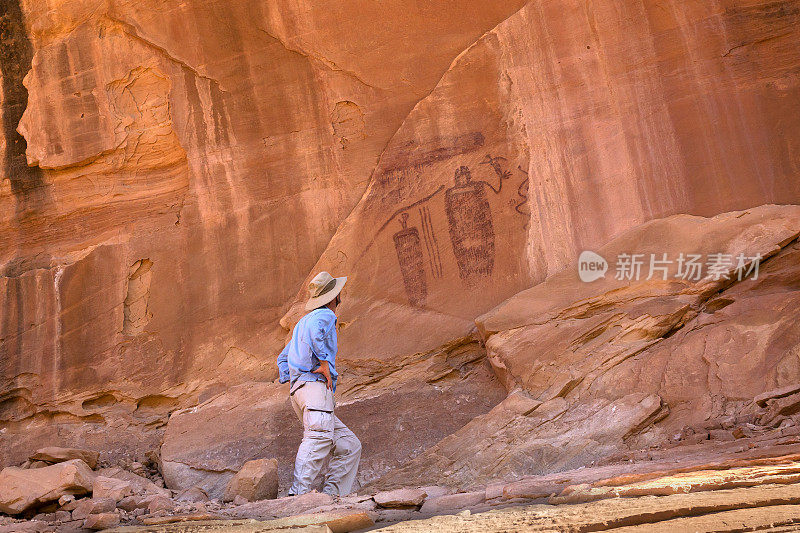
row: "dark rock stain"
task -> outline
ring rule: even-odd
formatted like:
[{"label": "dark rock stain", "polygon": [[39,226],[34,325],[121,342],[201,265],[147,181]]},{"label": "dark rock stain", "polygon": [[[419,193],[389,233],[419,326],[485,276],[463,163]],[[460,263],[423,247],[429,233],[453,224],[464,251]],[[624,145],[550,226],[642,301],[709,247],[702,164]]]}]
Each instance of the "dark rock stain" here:
[{"label": "dark rock stain", "polygon": [[207,138],[202,105],[196,83],[196,78],[193,72],[187,67],[183,67],[184,83],[187,97],[189,114],[192,119],[194,131],[198,147],[201,151],[205,151],[207,144]]},{"label": "dark rock stain", "polygon": [[212,103],[212,111],[214,120],[216,140],[218,144],[223,147],[230,147],[230,142],[228,135],[228,130],[230,126],[226,114],[225,105],[222,92],[217,82],[211,82],[210,92]]},{"label": "dark rock stain", "polygon": [[11,182],[12,193],[17,197],[19,209],[39,208],[44,198],[42,171],[37,167],[28,167],[26,155],[27,144],[23,136],[16,131],[28,103],[28,93],[23,83],[23,78],[30,68],[33,54],[32,47],[27,35],[19,0],[0,0],[0,68],[4,98],[2,103],[3,133],[6,140],[5,170]]},{"label": "dark rock stain", "polygon": [[394,172],[414,166],[423,167],[461,155],[472,152],[483,147],[485,143],[485,136],[480,132],[474,132],[440,140],[437,147],[429,149],[419,146],[413,141],[409,141],[399,147],[395,155],[386,155],[383,164],[381,180],[385,185],[387,176]]}]

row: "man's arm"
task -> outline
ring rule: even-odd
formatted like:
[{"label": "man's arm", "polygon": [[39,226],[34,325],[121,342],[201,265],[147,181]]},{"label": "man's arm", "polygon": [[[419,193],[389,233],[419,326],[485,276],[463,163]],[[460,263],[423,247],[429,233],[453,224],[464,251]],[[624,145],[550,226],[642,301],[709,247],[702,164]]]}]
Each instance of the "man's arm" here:
[{"label": "man's arm", "polygon": [[325,360],[321,360],[320,365],[317,369],[313,370],[312,373],[321,374],[326,380],[326,387],[330,390],[332,390],[332,378],[330,372],[329,363]]},{"label": "man's arm", "polygon": [[332,390],[333,386],[333,376],[331,372],[331,367],[335,367],[335,357],[337,348],[336,327],[336,319],[334,315],[330,314],[332,316],[321,316],[313,331],[311,339],[311,347],[314,355],[320,363],[319,367],[311,372],[325,376],[327,387]]},{"label": "man's arm", "polygon": [[287,383],[290,379],[288,363],[288,343],[284,348],[279,355],[277,359],[277,363],[279,372],[279,383]]}]

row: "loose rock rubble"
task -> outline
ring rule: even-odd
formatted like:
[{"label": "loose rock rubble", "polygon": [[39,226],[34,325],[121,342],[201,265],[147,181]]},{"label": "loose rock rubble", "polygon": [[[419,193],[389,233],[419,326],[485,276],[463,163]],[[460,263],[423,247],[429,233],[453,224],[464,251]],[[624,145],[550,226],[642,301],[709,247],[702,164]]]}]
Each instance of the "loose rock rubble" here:
[{"label": "loose rock rubble", "polygon": [[[315,492],[298,496],[238,504],[216,500],[187,504],[157,493],[150,501],[172,501],[174,507],[140,514],[116,507],[113,499],[80,498],[74,512],[59,510],[24,522],[7,518],[0,521],[0,533],[23,531],[52,532],[78,532],[111,528],[118,533],[167,533],[205,531],[277,532],[289,529],[306,533],[317,531],[350,532],[376,526],[386,526],[380,531],[498,531],[524,527],[532,531],[573,530],[595,530],[598,524],[605,524],[602,529],[622,532],[635,531],[666,531],[679,527],[733,531],[764,526],[770,516],[776,525],[800,524],[800,444],[742,450],[709,462],[704,455],[667,456],[643,462],[630,462],[566,471],[557,475],[533,476],[513,481],[496,481],[479,490],[448,494],[443,487],[408,488],[336,498]],[[119,505],[136,497],[128,495]],[[713,455],[717,457],[726,455],[718,450]],[[64,503],[75,503],[67,497]]]},{"label": "loose rock rubble", "polygon": [[[280,385],[271,382],[225,390],[195,408],[178,410],[170,418],[162,447],[145,457],[111,464],[92,451],[50,447],[31,454],[23,465],[0,471],[0,505],[14,522],[3,527],[50,531],[127,527],[169,527],[173,523],[256,520],[260,527],[362,527],[368,518],[378,526],[452,513],[467,521],[494,509],[534,504],[585,505],[611,500],[701,495],[778,485],[795,486],[800,480],[800,388],[792,377],[800,368],[795,350],[796,322],[785,306],[797,298],[800,210],[768,206],[708,219],[681,216],[655,221],[619,238],[600,251],[607,254],[652,242],[654,236],[692,226],[698,246],[762,254],[765,260],[758,280],[704,280],[685,282],[597,280],[592,286],[578,281],[566,270],[515,296],[476,321],[487,351],[476,337],[466,337],[388,368],[362,365],[343,389],[341,411],[371,400],[378,391],[394,390],[412,405],[423,406],[426,390],[463,391],[476,398],[487,388],[467,389],[464,384],[485,378],[491,369],[509,392],[443,438],[437,433],[398,468],[381,470],[367,460],[360,493],[338,499],[318,492],[278,498],[291,460],[262,457],[264,427],[258,422],[266,418],[278,425],[288,413]],[[222,416],[234,421],[235,428],[213,426]],[[684,245],[682,239],[664,239],[661,245]],[[703,351],[711,340],[726,350]],[[769,318],[756,303],[771,302]],[[750,519],[737,513],[736,524]],[[733,335],[739,342],[721,342]],[[747,373],[753,364],[762,370]]]}]

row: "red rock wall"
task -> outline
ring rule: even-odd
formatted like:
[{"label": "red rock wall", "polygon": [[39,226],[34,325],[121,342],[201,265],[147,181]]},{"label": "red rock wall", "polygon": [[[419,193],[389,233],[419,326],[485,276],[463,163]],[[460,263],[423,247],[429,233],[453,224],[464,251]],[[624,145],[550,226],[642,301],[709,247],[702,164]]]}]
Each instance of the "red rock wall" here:
[{"label": "red rock wall", "polygon": [[195,0],[187,2],[3,0],[2,121],[0,205],[0,419],[22,451],[27,440],[56,437],[53,421],[113,423],[139,438],[137,427],[160,428],[159,413],[192,403],[238,381],[274,378],[273,359],[286,333],[276,324],[292,325],[305,280],[320,268],[351,276],[341,314],[343,359],[384,358],[424,351],[469,332],[477,315],[568,264],[582,248],[597,247],[622,231],[650,219],[681,212],[705,215],[768,203],[800,201],[797,148],[800,134],[797,36],[800,2],[649,2],[628,0],[578,1],[427,2]]},{"label": "red rock wall", "polygon": [[[454,62],[432,93],[416,105],[383,153],[365,196],[340,228],[312,272],[322,269],[353,273],[342,318],[350,327],[343,334],[343,350],[354,359],[374,353],[399,354],[431,347],[471,329],[475,316],[515,293],[566,267],[583,249],[596,248],[623,231],[651,219],[677,213],[708,215],[769,203],[796,203],[800,197],[796,149],[800,120],[794,111],[800,87],[797,81],[800,4],[793,2],[677,2],[659,3],[628,1],[578,2],[560,0],[531,2],[469,47]],[[416,228],[426,261],[415,260],[410,244],[398,243],[404,215],[406,228]],[[460,167],[470,168],[472,185],[458,184]],[[289,326],[300,314],[297,306],[283,320]]]},{"label": "red rock wall", "polygon": [[[277,320],[340,223],[360,198],[382,149],[416,101],[429,93],[457,53],[522,5],[523,1],[436,3],[410,10],[404,2],[256,2],[252,1],[134,2],[3,1],[3,164],[0,171],[0,295],[0,419],[19,432],[37,411],[46,411],[37,422],[48,426],[55,415],[71,421],[132,419],[151,395],[164,395],[164,409],[203,397],[205,386],[274,376],[274,357],[284,337]],[[143,263],[150,265],[144,280],[136,271]]]}]

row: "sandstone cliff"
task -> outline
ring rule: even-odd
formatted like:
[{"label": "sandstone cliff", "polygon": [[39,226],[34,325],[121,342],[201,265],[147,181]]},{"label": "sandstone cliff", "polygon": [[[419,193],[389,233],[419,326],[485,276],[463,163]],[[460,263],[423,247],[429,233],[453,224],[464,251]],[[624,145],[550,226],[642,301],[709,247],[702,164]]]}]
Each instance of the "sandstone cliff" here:
[{"label": "sandstone cliff", "polygon": [[[82,445],[119,457],[159,448],[171,412],[174,428],[205,428],[180,410],[203,403],[198,415],[211,420],[235,398],[263,398],[263,414],[280,412],[284,389],[272,384],[275,354],[298,315],[305,281],[320,269],[351,276],[340,318],[344,396],[358,418],[397,405],[408,424],[404,454],[382,456],[380,432],[365,459],[365,484],[415,456],[417,472],[451,472],[458,486],[528,469],[525,459],[469,470],[446,436],[499,403],[507,387],[525,390],[494,408],[508,417],[516,431],[497,437],[493,426],[479,431],[520,451],[562,431],[559,426],[530,429],[539,415],[570,412],[577,422],[623,408],[610,434],[586,433],[580,447],[543,462],[556,469],[622,452],[620,442],[646,447],[706,418],[743,416],[744,399],[797,379],[791,337],[771,331],[791,324],[793,308],[780,303],[796,285],[788,243],[797,227],[793,208],[765,208],[722,217],[725,239],[692,217],[800,201],[798,47],[800,2],[729,2],[559,1],[444,2],[292,1],[1,0],[2,134],[0,178],[0,465],[20,462],[42,444]],[[626,237],[656,254],[687,247],[774,252],[771,281],[727,288],[648,284],[628,302],[614,285],[592,296],[575,292],[540,309],[559,292],[579,252]],[[164,451],[177,479],[213,479],[266,450],[251,443],[232,453],[222,443],[205,463],[195,453],[208,445],[189,439],[172,447],[168,438]],[[668,362],[682,349],[691,368],[713,363],[725,369],[688,383]],[[732,365],[750,341],[759,356],[751,369]],[[767,319],[751,312],[756,305],[774,309],[759,333],[745,334]],[[605,302],[600,309],[571,309],[586,297]],[[269,454],[289,457],[290,438]],[[445,413],[454,413],[453,422],[428,429]],[[745,371],[756,377],[746,388],[736,378]],[[612,395],[598,370],[620,386]],[[721,316],[730,322],[719,330],[707,326]],[[713,299],[708,291],[724,289],[734,295]],[[729,340],[731,323],[743,338]]]},{"label": "sandstone cliff", "polygon": [[0,172],[0,340],[0,419],[6,429],[0,459],[4,465],[52,437],[103,445],[104,438],[85,428],[115,426],[117,449],[144,439],[153,447],[169,410],[203,400],[221,387],[251,379],[272,379],[275,354],[285,334],[277,322],[338,226],[361,197],[381,151],[415,103],[431,91],[455,55],[522,5],[522,1],[441,3],[410,11],[403,2],[151,2],[131,1],[45,2],[2,1],[3,161]]}]

